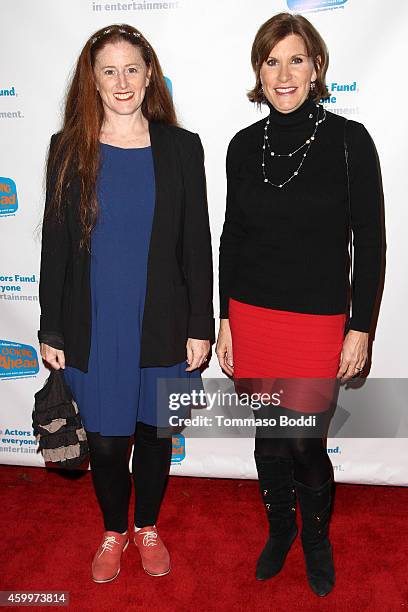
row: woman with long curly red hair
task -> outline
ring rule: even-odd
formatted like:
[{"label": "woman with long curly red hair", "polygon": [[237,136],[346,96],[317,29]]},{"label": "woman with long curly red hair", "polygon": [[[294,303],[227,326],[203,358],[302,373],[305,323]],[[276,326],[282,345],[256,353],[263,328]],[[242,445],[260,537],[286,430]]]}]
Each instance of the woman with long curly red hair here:
[{"label": "woman with long curly red hair", "polygon": [[93,482],[106,529],[92,563],[92,579],[98,583],[113,580],[119,573],[122,553],[128,545],[128,510],[132,479],[128,470],[130,437],[134,435],[132,471],[136,495],[133,536],[147,573],[157,576],[170,572],[169,554],[157,531],[156,523],[169,469],[171,457],[171,438],[158,435],[163,421],[155,392],[158,378],[184,378],[189,385],[201,384],[200,369],[214,340],[212,300],[212,260],[202,145],[198,135],[178,127],[173,104],[154,50],[141,33],[130,25],[112,25],[91,35],[80,55],[67,97],[63,129],[51,138],[47,171],[47,191],[43,223],[40,283],[41,322],[38,334],[42,357],[54,368],[64,368],[64,375],[77,403],[88,440]]}]

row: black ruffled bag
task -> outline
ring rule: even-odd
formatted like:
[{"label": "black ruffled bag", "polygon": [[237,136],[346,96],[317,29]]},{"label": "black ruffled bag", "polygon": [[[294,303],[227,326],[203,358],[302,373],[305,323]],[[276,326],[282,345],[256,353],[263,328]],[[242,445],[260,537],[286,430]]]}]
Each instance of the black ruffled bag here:
[{"label": "black ruffled bag", "polygon": [[56,467],[68,469],[79,469],[89,456],[88,445],[85,431],[83,427],[77,405],[73,398],[70,388],[66,382],[62,369],[52,369],[50,374],[43,387],[34,394],[35,401],[32,416],[32,422],[34,433],[45,462],[49,463],[49,467]]}]

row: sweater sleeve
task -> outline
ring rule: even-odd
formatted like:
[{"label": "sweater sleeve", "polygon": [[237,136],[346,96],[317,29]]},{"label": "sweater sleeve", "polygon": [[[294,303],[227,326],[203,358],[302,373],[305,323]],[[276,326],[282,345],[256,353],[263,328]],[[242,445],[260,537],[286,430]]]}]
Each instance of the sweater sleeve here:
[{"label": "sweater sleeve", "polygon": [[349,324],[349,329],[365,332],[369,332],[378,290],[382,266],[383,254],[385,250],[385,241],[382,218],[382,205],[383,197],[379,163],[374,143],[365,127],[360,123],[353,121],[348,121],[346,127],[350,189],[351,224],[353,236],[354,256],[354,266],[352,282],[352,314]]},{"label": "sweater sleeve", "polygon": [[245,228],[237,206],[236,195],[239,188],[239,157],[236,146],[237,138],[236,135],[231,141],[228,148],[226,160],[227,190],[225,218],[222,233],[220,238],[219,257],[219,286],[220,308],[220,318],[228,318],[229,299],[241,242],[247,233]]},{"label": "sweater sleeve", "polygon": [[68,230],[65,216],[63,221],[58,221],[54,215],[47,215],[55,186],[55,176],[50,167],[50,161],[52,157],[52,151],[56,141],[56,135],[52,135],[50,144],[46,178],[46,189],[45,206],[42,230],[41,262],[40,267],[39,298],[41,311],[40,322],[40,328],[37,335],[40,342],[43,342],[58,349],[63,349],[64,343],[61,315],[62,300],[69,246]]}]

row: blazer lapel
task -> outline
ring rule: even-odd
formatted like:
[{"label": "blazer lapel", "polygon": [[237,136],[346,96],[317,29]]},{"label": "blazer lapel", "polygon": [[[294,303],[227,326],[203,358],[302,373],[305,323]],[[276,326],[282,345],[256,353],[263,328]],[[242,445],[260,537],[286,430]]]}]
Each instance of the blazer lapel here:
[{"label": "blazer lapel", "polygon": [[156,297],[157,291],[157,286],[165,283],[169,280],[163,277],[168,250],[166,246],[172,233],[174,210],[172,199],[174,195],[174,155],[172,139],[167,126],[156,122],[150,122],[149,129],[155,176],[155,203],[147,266],[147,287],[145,303],[145,314],[166,308],[165,304],[158,305]]},{"label": "blazer lapel", "polygon": [[161,213],[161,209],[168,193],[169,181],[170,177],[169,172],[169,162],[172,156],[172,150],[171,141],[165,125],[155,122],[150,122],[149,125],[150,140],[154,165],[155,183],[156,194],[155,203],[155,215]]},{"label": "blazer lapel", "polygon": [[149,125],[149,129],[154,167],[155,183],[155,204],[152,228],[151,241],[151,249],[158,249],[160,252],[160,243],[168,232],[171,226],[172,214],[171,199],[174,192],[174,159],[173,144],[167,126],[152,121]]}]

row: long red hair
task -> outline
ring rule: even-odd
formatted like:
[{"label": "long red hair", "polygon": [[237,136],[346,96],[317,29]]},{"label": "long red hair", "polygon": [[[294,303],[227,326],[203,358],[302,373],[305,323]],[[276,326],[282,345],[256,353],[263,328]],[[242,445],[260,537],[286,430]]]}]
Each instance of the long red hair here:
[{"label": "long red hair", "polygon": [[177,120],[171,96],[165,82],[160,64],[155,52],[143,35],[135,28],[129,25],[122,24],[109,26],[96,32],[88,39],[79,56],[74,74],[67,93],[63,125],[55,146],[48,156],[47,170],[55,179],[46,214],[54,216],[62,223],[65,205],[63,194],[73,176],[77,175],[80,180],[80,218],[82,231],[81,248],[85,246],[90,251],[90,236],[98,214],[98,207],[96,195],[96,183],[99,166],[99,137],[104,115],[103,107],[100,96],[96,88],[93,70],[97,54],[107,43],[114,43],[124,40],[139,48],[147,67],[151,69],[149,84],[141,108],[143,116],[149,121],[155,121],[177,126]]}]

